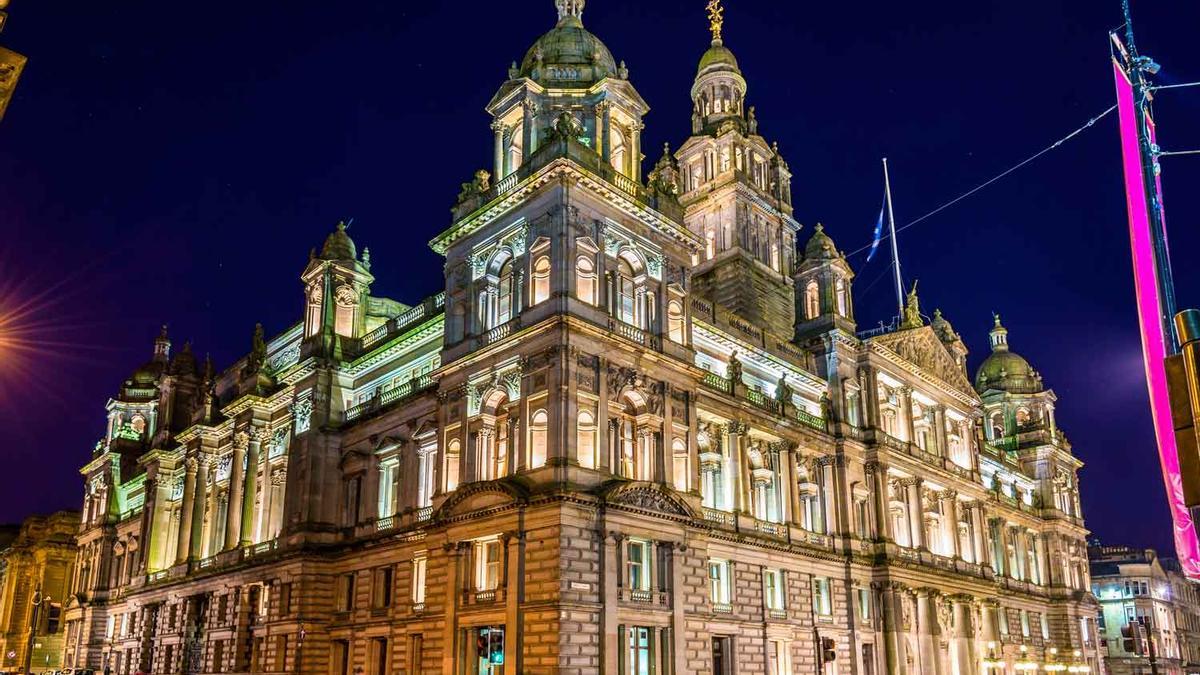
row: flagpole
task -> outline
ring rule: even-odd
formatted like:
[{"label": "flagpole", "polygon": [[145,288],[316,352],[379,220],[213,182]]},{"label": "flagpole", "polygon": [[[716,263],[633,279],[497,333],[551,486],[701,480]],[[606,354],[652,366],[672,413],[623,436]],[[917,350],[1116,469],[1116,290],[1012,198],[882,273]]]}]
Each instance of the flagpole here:
[{"label": "flagpole", "polygon": [[898,316],[903,316],[904,306],[903,289],[898,251],[891,192],[887,158],[885,156],[883,163],[886,198],[889,226],[889,234],[893,259],[894,277],[898,311]]}]

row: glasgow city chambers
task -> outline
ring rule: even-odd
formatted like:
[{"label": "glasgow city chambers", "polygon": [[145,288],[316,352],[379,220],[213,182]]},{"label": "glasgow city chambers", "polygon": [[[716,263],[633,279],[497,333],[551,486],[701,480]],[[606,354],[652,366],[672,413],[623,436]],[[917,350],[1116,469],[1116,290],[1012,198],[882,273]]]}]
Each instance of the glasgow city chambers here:
[{"label": "glasgow city chambers", "polygon": [[174,350],[165,329],[107,404],[107,429],[82,472],[85,488],[70,600],[63,609],[66,665],[114,673],[522,674],[526,673],[976,675],[1035,671],[1100,672],[1100,651],[1074,457],[1055,415],[1056,397],[1029,362],[1012,350],[1000,317],[979,317],[992,349],[972,377],[963,340],[940,311],[924,315],[914,287],[899,318],[878,329],[858,331],[848,259],[820,224],[805,230],[794,217],[788,164],[760,129],[737,58],[722,40],[722,8],[711,2],[712,35],[691,86],[691,135],[642,174],[641,132],[648,109],[624,66],[582,23],[584,0],[556,0],[557,23],[514,65],[490,102],[493,166],[462,186],[450,225],[429,243],[445,260],[444,291],[411,305],[371,294],[375,277],[402,273],[376,267],[339,224],[302,267],[295,324],[275,336],[256,331],[245,356],[222,370],[197,361],[188,345]]}]

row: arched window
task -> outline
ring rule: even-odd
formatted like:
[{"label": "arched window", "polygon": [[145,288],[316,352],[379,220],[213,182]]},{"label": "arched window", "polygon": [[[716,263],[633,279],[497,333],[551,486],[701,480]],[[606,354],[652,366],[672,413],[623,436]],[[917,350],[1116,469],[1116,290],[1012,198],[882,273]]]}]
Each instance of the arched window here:
[{"label": "arched window", "polygon": [[533,265],[533,283],[532,304],[536,305],[548,299],[550,295],[550,277],[551,265],[549,256],[544,255],[536,259]]},{"label": "arched window", "polygon": [[596,426],[594,414],[588,410],[581,410],[578,415],[577,428],[577,455],[579,464],[586,468],[596,468],[598,464],[596,454]]},{"label": "arched window", "polygon": [[446,491],[449,492],[457,488],[459,482],[460,472],[461,442],[457,439],[453,439],[448,442],[445,461],[446,471]]},{"label": "arched window", "polygon": [[523,159],[523,128],[519,125],[512,128],[509,133],[509,142],[506,154],[506,159],[505,173],[506,175],[515,171],[521,166]]},{"label": "arched window", "polygon": [[530,449],[529,468],[538,468],[545,465],[547,457],[548,427],[548,414],[543,408],[532,413],[530,425]]},{"label": "arched window", "polygon": [[814,319],[818,317],[820,313],[819,288],[816,281],[812,280],[807,283],[804,294],[806,319]]},{"label": "arched window", "polygon": [[681,302],[677,300],[671,300],[668,304],[668,335],[669,339],[680,344],[685,344],[686,342],[684,309]]},{"label": "arched window", "polygon": [[626,323],[640,326],[637,303],[637,287],[634,270],[627,260],[620,258],[618,262],[617,289],[617,307],[618,317]]},{"label": "arched window", "polygon": [[626,159],[626,147],[625,138],[623,132],[614,125],[611,129],[609,142],[610,144],[610,157],[613,168],[622,173],[627,174]]},{"label": "arched window", "polygon": [[1005,429],[1002,412],[994,412],[990,419],[991,436],[993,440],[1001,440],[1005,435]]},{"label": "arched window", "polygon": [[844,317],[849,317],[849,304],[846,284],[844,280],[839,278],[835,283],[835,294],[838,314]]},{"label": "arched window", "polygon": [[672,473],[674,488],[682,492],[689,490],[689,455],[686,442],[680,438],[675,438],[672,443]]},{"label": "arched window", "polygon": [[581,301],[594,305],[598,303],[597,292],[597,278],[595,264],[590,255],[581,255],[577,258],[576,267],[576,294]]},{"label": "arched window", "polygon": [[511,257],[502,264],[499,270],[497,288],[497,310],[493,326],[501,325],[509,321],[514,314],[513,281],[513,262]]}]

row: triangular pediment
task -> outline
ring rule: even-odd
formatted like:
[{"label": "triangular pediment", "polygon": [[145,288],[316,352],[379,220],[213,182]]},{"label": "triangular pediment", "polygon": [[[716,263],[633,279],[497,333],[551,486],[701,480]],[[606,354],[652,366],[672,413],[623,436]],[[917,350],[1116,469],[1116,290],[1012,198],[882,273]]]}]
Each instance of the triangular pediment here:
[{"label": "triangular pediment", "polygon": [[946,348],[929,325],[918,328],[904,329],[871,339],[871,343],[884,347],[906,361],[954,388],[974,398],[976,393],[972,385]]}]

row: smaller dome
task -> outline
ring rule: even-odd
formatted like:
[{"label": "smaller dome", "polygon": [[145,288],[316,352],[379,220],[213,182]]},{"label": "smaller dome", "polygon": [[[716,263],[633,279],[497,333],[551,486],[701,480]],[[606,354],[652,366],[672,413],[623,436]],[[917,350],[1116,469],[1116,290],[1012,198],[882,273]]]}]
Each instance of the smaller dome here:
[{"label": "smaller dome", "polygon": [[706,70],[729,70],[741,74],[736,57],[731,50],[724,46],[720,40],[714,40],[711,47],[704,53],[699,63],[697,73],[699,75],[704,74]]},{"label": "smaller dome", "polygon": [[841,257],[832,239],[824,231],[823,224],[817,223],[814,228],[814,232],[805,246],[804,256],[806,260],[817,259],[833,259]]},{"label": "smaller dome", "polygon": [[346,225],[344,221],[338,223],[335,231],[328,236],[322,249],[320,257],[325,260],[356,260],[357,256],[355,244],[346,232]]},{"label": "smaller dome", "polygon": [[975,386],[977,391],[994,390],[1026,394],[1037,393],[1043,390],[1042,378],[1026,359],[1010,350],[1007,341],[1007,330],[1001,323],[997,314],[994,318],[994,326],[989,335],[993,351],[980,366],[976,373]]}]

